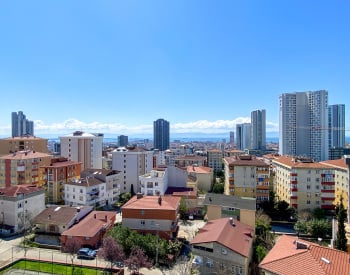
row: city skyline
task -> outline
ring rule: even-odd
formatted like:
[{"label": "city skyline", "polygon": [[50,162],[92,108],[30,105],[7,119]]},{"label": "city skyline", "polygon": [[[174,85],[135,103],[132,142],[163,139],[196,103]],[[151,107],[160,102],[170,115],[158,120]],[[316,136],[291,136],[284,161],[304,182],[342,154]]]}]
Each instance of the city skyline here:
[{"label": "city skyline", "polygon": [[[0,76],[1,103],[0,114],[0,136],[11,137],[11,112],[23,111],[34,124],[34,132],[36,136],[69,134],[77,130],[127,136],[152,135],[154,119],[163,118],[171,123],[170,135],[182,134],[227,135],[236,129],[236,124],[249,123],[251,111],[266,109],[266,134],[275,136],[278,131],[278,99],[281,94],[321,90],[327,90],[329,95],[329,105],[345,104],[345,115],[349,113],[350,102],[348,73],[350,39],[345,35],[349,21],[350,3],[335,4],[320,0],[315,7],[313,2],[295,1],[288,3],[284,1],[246,1],[242,2],[224,1],[215,4],[210,1],[178,1],[172,3],[157,1],[111,2],[61,1],[56,3],[44,1],[24,2],[19,5],[13,2],[0,2],[0,22],[2,34]],[[345,128],[350,128],[347,120]]]}]

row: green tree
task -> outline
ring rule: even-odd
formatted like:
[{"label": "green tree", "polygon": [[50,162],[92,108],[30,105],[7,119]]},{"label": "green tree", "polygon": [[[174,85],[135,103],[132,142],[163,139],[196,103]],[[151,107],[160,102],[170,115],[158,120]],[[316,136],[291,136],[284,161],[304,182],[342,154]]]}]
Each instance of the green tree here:
[{"label": "green tree", "polygon": [[188,214],[189,209],[185,199],[182,197],[181,196],[179,210],[180,218],[183,220],[185,220],[186,214]]},{"label": "green tree", "polygon": [[326,217],[326,215],[325,210],[319,207],[315,208],[313,212],[313,216],[315,219],[319,219],[319,220],[327,218]]},{"label": "green tree", "polygon": [[298,220],[294,225],[294,229],[298,234],[300,233],[304,234],[307,233],[307,222],[302,220]]},{"label": "green tree", "polygon": [[222,194],[224,193],[224,184],[220,183],[217,183],[213,185],[212,191],[213,193]]},{"label": "green tree", "polygon": [[323,239],[330,236],[332,231],[332,226],[330,221],[324,220],[312,219],[311,221],[307,222],[307,232],[311,235],[316,238],[323,238]]},{"label": "green tree", "polygon": [[345,223],[347,215],[346,210],[344,207],[343,203],[343,199],[341,196],[340,201],[340,202],[337,208],[337,213],[338,229],[336,239],[336,248],[342,251],[348,252],[347,251],[347,241],[345,227]]},{"label": "green tree", "polygon": [[132,198],[135,194],[136,194],[134,190],[134,186],[135,185],[131,184],[130,193]]}]

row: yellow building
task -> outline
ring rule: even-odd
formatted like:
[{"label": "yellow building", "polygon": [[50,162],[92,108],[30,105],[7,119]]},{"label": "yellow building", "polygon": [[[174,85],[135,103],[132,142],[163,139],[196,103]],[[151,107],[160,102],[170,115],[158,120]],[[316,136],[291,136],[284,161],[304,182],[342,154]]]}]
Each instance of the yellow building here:
[{"label": "yellow building", "polygon": [[0,156],[7,155],[15,152],[22,151],[34,151],[44,153],[49,153],[48,148],[48,140],[46,139],[36,137],[32,136],[23,136],[21,137],[15,137],[0,139]]},{"label": "yellow building", "polygon": [[42,185],[43,181],[43,171],[40,167],[44,165],[49,165],[52,157],[48,154],[34,151],[18,151],[18,152],[7,155],[0,157],[0,187],[9,187],[14,185],[29,184]]},{"label": "yellow building", "polygon": [[307,210],[311,211],[318,207],[326,210],[334,210],[335,188],[335,175],[334,168],[322,163],[315,162],[307,158],[303,158],[284,156],[280,156],[271,161],[275,169],[274,190],[278,199],[286,201],[291,206],[299,210]]},{"label": "yellow building", "polygon": [[228,157],[224,158],[225,182],[225,189],[224,193],[227,195],[233,195],[241,197],[247,197],[256,198],[256,203],[258,204],[269,199],[269,190],[270,186],[269,182],[270,174],[269,165],[263,161],[253,156],[249,155],[240,155],[242,156]]}]

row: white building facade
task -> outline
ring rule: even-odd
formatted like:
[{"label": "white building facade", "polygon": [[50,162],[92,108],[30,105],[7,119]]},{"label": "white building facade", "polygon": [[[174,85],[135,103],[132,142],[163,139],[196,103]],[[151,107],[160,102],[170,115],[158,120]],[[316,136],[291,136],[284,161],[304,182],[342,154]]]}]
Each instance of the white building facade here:
[{"label": "white building facade", "polygon": [[61,156],[68,158],[68,160],[82,162],[82,169],[93,168],[98,169],[102,169],[102,154],[103,134],[97,133],[86,133],[79,131],[77,131],[70,135],[60,137],[61,149]]},{"label": "white building facade", "polygon": [[328,158],[328,116],[328,92],[323,90],[320,91],[288,93],[282,94],[279,98],[279,134],[279,152],[281,155],[302,156],[310,157],[316,161],[327,160]]},{"label": "white building facade", "polygon": [[141,186],[139,180],[139,176],[150,172],[153,168],[153,151],[149,151],[141,148],[128,146],[129,147],[122,147],[118,148],[112,152],[112,166],[113,170],[120,171],[121,177],[120,192],[123,193],[127,192],[131,192],[132,185],[135,193],[140,192],[141,190]]}]

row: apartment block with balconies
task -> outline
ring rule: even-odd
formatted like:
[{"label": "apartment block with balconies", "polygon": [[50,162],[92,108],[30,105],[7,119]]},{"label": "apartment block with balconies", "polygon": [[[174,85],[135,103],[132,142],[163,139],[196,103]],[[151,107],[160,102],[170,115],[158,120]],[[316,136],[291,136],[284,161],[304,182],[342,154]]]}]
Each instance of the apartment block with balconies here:
[{"label": "apartment block with balconies", "polygon": [[314,161],[308,158],[301,158],[285,156],[280,156],[275,158],[272,162],[275,168],[274,190],[279,200],[285,200],[291,206],[298,210],[302,210],[306,209],[311,211],[316,208],[321,208],[327,210],[334,210],[335,190],[335,172],[333,168],[328,165]]},{"label": "apartment block with balconies", "polygon": [[225,188],[224,193],[227,195],[233,195],[237,196],[246,197],[256,198],[257,206],[264,201],[269,200],[269,196],[270,184],[269,180],[270,178],[270,174],[269,165],[263,161],[253,156],[249,155],[242,155],[240,156],[228,157],[224,158],[225,184]]}]

